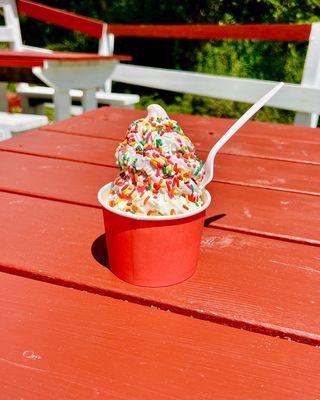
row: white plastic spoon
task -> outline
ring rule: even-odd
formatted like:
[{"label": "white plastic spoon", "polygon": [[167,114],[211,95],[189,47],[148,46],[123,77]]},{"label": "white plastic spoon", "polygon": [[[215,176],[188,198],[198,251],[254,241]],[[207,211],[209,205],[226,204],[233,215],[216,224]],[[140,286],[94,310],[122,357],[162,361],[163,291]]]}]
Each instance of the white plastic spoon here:
[{"label": "white plastic spoon", "polygon": [[214,160],[217,153],[222,147],[242,126],[259,110],[266,104],[268,100],[272,98],[282,87],[285,83],[281,82],[266,94],[245,112],[228,130],[215,144],[212,148],[208,155],[207,159],[204,165],[205,172],[205,176],[203,181],[200,185],[200,189],[202,189],[211,182],[214,176]]}]

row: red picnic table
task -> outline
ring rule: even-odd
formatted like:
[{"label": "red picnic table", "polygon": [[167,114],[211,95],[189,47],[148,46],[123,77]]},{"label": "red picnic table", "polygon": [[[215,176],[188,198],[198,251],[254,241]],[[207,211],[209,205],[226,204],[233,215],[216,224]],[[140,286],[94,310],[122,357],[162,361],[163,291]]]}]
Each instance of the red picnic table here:
[{"label": "red picnic table", "polygon": [[[320,200],[320,130],[276,124],[253,122],[247,124],[224,148],[217,158],[215,182],[208,186],[214,200],[207,212],[198,271],[190,280],[175,286],[156,289],[136,287],[120,281],[108,270],[104,243],[102,214],[96,198],[97,190],[117,174],[113,152],[132,120],[144,115],[143,111],[103,108],[0,142],[1,189],[0,258],[1,315],[0,378],[2,399],[169,399],[315,399],[320,397]],[[233,121],[224,119],[178,115],[175,117],[195,144],[203,159],[212,145]]]},{"label": "red picnic table", "polygon": [[130,61],[132,57],[122,55],[102,56],[97,54],[85,53],[51,52],[45,51],[41,52],[29,51],[16,51],[0,50],[0,81],[1,79],[1,67],[22,68],[31,68],[34,75],[47,85],[55,89],[54,95],[55,115],[57,120],[68,118],[70,115],[71,104],[70,89],[81,89],[83,93],[82,103],[84,111],[86,111],[97,108],[96,89],[104,86],[105,81],[110,77],[119,61]]}]

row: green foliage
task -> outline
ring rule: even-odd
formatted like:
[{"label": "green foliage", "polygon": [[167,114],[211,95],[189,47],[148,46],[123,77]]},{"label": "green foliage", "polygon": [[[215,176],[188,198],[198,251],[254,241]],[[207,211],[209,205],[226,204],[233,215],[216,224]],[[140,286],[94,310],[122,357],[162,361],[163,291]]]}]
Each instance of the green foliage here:
[{"label": "green foliage", "polygon": [[[283,43],[279,42],[241,41],[226,40],[222,42],[208,42],[202,46],[201,50],[197,52],[197,65],[196,70],[205,73],[213,73],[219,75],[235,76],[239,77],[291,82],[297,83],[301,81],[304,60],[306,48],[305,44]],[[207,101],[200,107],[201,113],[225,117],[233,117],[237,118],[248,108],[242,103],[238,103],[230,101],[219,100]],[[289,123],[293,121],[294,113],[282,110],[268,108],[262,109],[255,119]]]},{"label": "green foliage", "polygon": [[[174,40],[117,38],[116,44],[117,53],[132,54],[135,64],[196,71],[214,74],[291,82],[300,82],[306,50],[306,42],[284,42],[238,41],[232,40],[214,41]],[[71,0],[67,2],[60,0],[38,0],[45,4],[64,9],[112,23],[137,24],[161,24],[206,23],[211,24],[293,23],[314,22],[320,20],[320,0],[244,0],[240,2],[235,0],[101,0],[89,0],[83,1]],[[131,87],[131,91],[143,95],[138,108],[144,107],[152,101],[156,101],[165,106],[172,112],[181,112],[238,118],[249,105],[228,101],[147,89]],[[29,44],[47,47],[58,50],[81,51],[97,51],[97,41],[80,34],[29,19],[22,18],[23,36]],[[293,113],[282,110],[265,108],[255,117],[260,120],[268,120],[282,122],[292,122]],[[115,84],[115,89],[128,91],[128,86]]]}]

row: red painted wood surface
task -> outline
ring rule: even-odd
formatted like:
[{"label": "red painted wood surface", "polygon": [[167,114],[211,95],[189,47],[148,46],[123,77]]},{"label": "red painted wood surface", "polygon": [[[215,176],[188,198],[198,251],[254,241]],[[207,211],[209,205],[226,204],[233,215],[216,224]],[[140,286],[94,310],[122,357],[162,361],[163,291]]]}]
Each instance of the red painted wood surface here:
[{"label": "red painted wood surface", "polygon": [[181,284],[166,288],[152,289],[135,287],[119,280],[106,268],[107,262],[104,258],[104,245],[102,212],[97,209],[6,193],[1,193],[0,220],[0,240],[2,247],[0,254],[0,269],[9,272],[79,289],[149,305],[154,305],[164,309],[238,327],[290,338],[312,344],[320,344],[319,296],[320,290],[320,247],[304,245],[215,229],[205,228],[202,241],[200,262],[197,273],[189,280]]},{"label": "red painted wood surface", "polygon": [[0,161],[0,167],[1,171],[7,171],[0,175],[0,189],[55,199],[92,206],[99,207],[96,195],[99,188],[105,183],[114,179],[117,172],[116,168],[111,168],[48,158],[38,157],[7,152],[1,152]]},{"label": "red painted wood surface", "polygon": [[[311,28],[311,24],[271,24],[265,25],[261,24],[237,25],[201,25],[197,24],[183,25],[126,25],[108,24],[108,31],[118,36],[135,37],[160,38],[203,39],[253,39],[257,40],[308,41]],[[52,7],[47,6],[28,0],[18,0],[18,9],[19,13],[35,18],[39,20],[81,32],[96,38],[101,38],[103,22]]]},{"label": "red painted wood surface", "polygon": [[[245,157],[236,155],[218,154],[215,161],[215,176],[214,180],[217,182],[237,184],[240,185],[274,189],[275,190],[289,191],[308,194],[319,195],[320,191],[319,179],[320,175],[320,165],[305,164],[288,162],[269,159],[250,157]],[[208,152],[201,152],[200,150],[199,155],[205,161]]]},{"label": "red painted wood surface", "polygon": [[[220,153],[281,160],[316,164],[320,163],[320,129],[314,129],[280,125],[252,122],[245,125],[230,142],[223,147]],[[125,114],[120,110],[107,107],[94,112],[90,112],[84,115],[56,123],[45,127],[45,130],[101,138],[118,140],[123,138],[128,126],[133,119],[140,118],[145,115],[145,111],[127,110]],[[190,137],[197,148],[201,150],[209,150],[216,141],[228,128],[233,123],[226,119],[193,116],[172,115],[182,126],[186,134]]]},{"label": "red painted wood surface", "polygon": [[[214,199],[207,216],[212,218],[204,230],[198,271],[189,281],[169,288],[152,289],[135,287],[118,280],[107,268],[102,217],[96,201],[96,190],[117,172],[112,168],[114,147],[123,136],[129,122],[144,112],[106,108],[1,143],[0,162],[0,271],[0,286],[3,346],[0,350],[0,382],[2,396],[34,399],[58,395],[62,398],[95,398],[98,392],[109,398],[157,398],[246,398],[315,398],[319,391],[318,347],[320,343],[319,291],[320,229],[317,223],[320,210],[318,182],[320,130],[259,123],[248,124],[237,136],[235,154],[221,154],[217,159],[217,177],[221,180],[209,186]],[[219,119],[184,116],[176,116],[203,156],[231,122]],[[303,343],[292,343],[271,335]]]},{"label": "red painted wood surface", "polygon": [[65,62],[68,61],[76,62],[85,61],[110,60],[130,61],[132,57],[122,55],[102,56],[97,54],[69,52],[63,52],[43,53],[10,51],[6,50],[0,50],[0,66],[5,67],[24,67],[43,66],[43,64],[46,60],[59,61]]},{"label": "red painted wood surface", "polygon": [[[246,157],[235,155],[217,154],[215,170],[215,181],[242,185],[268,188],[316,195],[320,195],[320,187],[319,183],[320,169],[319,165],[296,163],[252,157]],[[32,155],[37,155],[59,159],[77,161],[99,165],[112,166],[116,168],[114,152],[120,140],[104,140],[96,138],[67,134],[44,130],[39,130],[16,136],[12,140],[0,142],[0,149]],[[197,151],[198,156],[205,161],[208,151]]]},{"label": "red painted wood surface", "polygon": [[56,8],[48,6],[27,0],[18,0],[17,5],[19,13],[36,19],[42,21],[80,32],[96,38],[100,38],[102,34],[103,22],[90,18],[82,16]]},{"label": "red painted wood surface", "polygon": [[282,239],[317,245],[320,245],[320,225],[315,222],[319,219],[320,207],[319,197],[300,194],[275,191],[266,191],[265,189],[230,185],[221,183],[214,183],[209,185],[209,190],[213,196],[213,200],[207,212],[208,217],[223,213],[227,214],[224,218],[215,222],[210,225],[228,229]]},{"label": "red painted wood surface", "polygon": [[[320,244],[320,225],[315,223],[320,213],[320,204],[319,197],[302,194],[270,190],[266,193],[265,189],[253,187],[239,186],[215,182],[208,187],[214,199],[206,212],[208,218],[218,214],[226,214],[224,218],[213,223],[212,225],[238,231],[253,233],[270,237],[282,238],[310,244]],[[114,178],[116,174],[116,169],[112,168],[41,157],[37,157],[9,152],[2,152],[0,160],[0,169],[7,172],[0,176],[0,189],[21,193],[31,194],[42,197],[54,199],[99,207],[96,196],[101,186]]]},{"label": "red painted wood surface", "polygon": [[[306,127],[283,124],[254,121],[249,121],[237,134],[237,136],[250,134],[258,137],[269,138],[267,137],[298,140],[320,144],[319,128],[313,129]],[[134,119],[147,116],[145,110],[128,110],[124,113],[122,108],[112,107],[101,107],[101,108],[87,112],[86,113],[68,120],[68,122],[76,121],[80,122],[81,119],[85,118],[103,121],[106,125],[112,125],[117,131],[121,128],[123,134],[129,125]],[[170,117],[176,120],[188,134],[190,129],[195,132],[196,128],[200,135],[206,132],[207,136],[210,132],[214,134],[218,133],[223,134],[235,121],[235,119],[230,119],[204,116],[183,114],[170,114]],[[64,121],[59,121],[59,125]]]},{"label": "red painted wood surface", "polygon": [[0,366],[3,398],[46,399],[64,398],[69,399],[92,399],[96,398],[121,399],[210,399],[214,398],[229,399],[315,399],[320,391],[320,349],[302,344],[294,343],[230,328],[120,301],[1,273],[0,278],[1,339]]},{"label": "red painted wood surface", "polygon": [[109,31],[117,36],[135,37],[189,39],[244,39],[265,40],[288,41],[308,41],[311,28],[311,24],[271,24],[265,25],[261,24],[247,25],[161,25],[115,25],[111,24]]}]

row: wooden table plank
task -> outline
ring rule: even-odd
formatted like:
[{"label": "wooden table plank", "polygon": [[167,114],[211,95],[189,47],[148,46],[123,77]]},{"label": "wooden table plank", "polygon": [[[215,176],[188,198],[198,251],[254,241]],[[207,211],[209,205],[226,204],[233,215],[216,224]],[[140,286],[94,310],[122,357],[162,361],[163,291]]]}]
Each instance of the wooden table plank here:
[{"label": "wooden table plank", "polygon": [[[251,135],[267,139],[271,137],[277,139],[289,139],[310,142],[316,144],[320,144],[320,139],[319,134],[320,128],[313,128],[284,124],[263,122],[253,121],[249,121],[237,134],[246,136]],[[100,120],[112,126],[124,134],[129,124],[135,119],[145,117],[147,111],[143,110],[124,110],[118,107],[103,107],[87,112],[75,118],[78,120],[85,118],[93,120]],[[223,134],[235,121],[235,119],[213,117],[184,114],[170,114],[171,117],[181,123],[182,128],[195,130],[197,127],[199,132],[209,134],[209,132]]]},{"label": "wooden table plank", "polygon": [[7,190],[19,193],[24,193],[40,197],[56,199],[79,204],[98,207],[97,194],[98,189],[105,183],[114,179],[117,172],[116,168],[111,168],[74,162],[7,152],[0,152],[0,170],[4,172],[0,176],[0,190]]},{"label": "wooden table plank", "polygon": [[[221,153],[239,155],[250,157],[257,157],[269,159],[274,159],[286,161],[302,162],[319,165],[319,150],[320,146],[312,143],[307,143],[293,142],[289,140],[267,139],[257,137],[239,136],[235,137],[221,149]],[[122,128],[120,133],[118,128],[111,128],[105,124],[102,125],[100,120],[91,120],[86,117],[81,120],[73,121],[64,126],[60,126],[59,122],[51,126],[46,126],[46,130],[50,130],[54,131],[99,138],[111,139],[116,140],[125,131]],[[214,134],[206,137],[198,132],[186,132],[196,146],[201,150],[209,150],[221,135]]]},{"label": "wooden table plank", "polygon": [[[319,179],[320,175],[320,166],[316,165],[255,158],[224,154],[218,154],[216,159],[215,174],[215,181],[252,186],[310,194],[319,195],[320,191]],[[115,140],[103,140],[99,138],[90,138],[82,136],[63,134],[63,133],[41,130],[37,130],[17,136],[10,140],[0,142],[0,149],[26,154],[46,156],[55,158],[116,167],[114,152],[119,142]],[[198,155],[205,161],[208,151],[197,151]]]},{"label": "wooden table plank", "polygon": [[[266,193],[265,189],[251,187],[239,186],[216,182],[207,186],[213,196],[213,200],[207,211],[207,218],[213,217],[218,214],[226,214],[223,218],[209,225],[238,231],[314,244],[320,244],[320,224],[315,223],[320,213],[320,202],[318,196],[270,190]],[[113,178],[117,172],[115,168],[92,165],[49,158],[39,157],[8,152],[1,152],[0,163],[0,169],[5,172],[0,177],[0,189],[20,193],[25,193],[41,197],[98,207],[97,196],[98,189]]]},{"label": "wooden table plank", "polygon": [[149,308],[57,286],[5,274],[0,274],[1,344],[0,350],[1,391],[4,398],[45,399],[67,398],[72,399],[90,399],[97,398],[120,399],[246,399],[250,398],[261,399],[279,398],[284,399],[315,399],[320,390],[320,349],[314,347],[242,331]]},{"label": "wooden table plank", "polygon": [[271,237],[279,238],[317,245],[320,245],[320,224],[317,223],[320,212],[320,204],[319,197],[300,194],[275,191],[249,187],[238,187],[231,185],[220,183],[214,183],[207,186],[210,192],[214,196],[212,202],[208,209],[207,217],[219,214],[226,214],[225,217],[209,225],[242,232],[246,232]]},{"label": "wooden table plank", "polygon": [[320,344],[320,266],[320,248],[215,229],[205,229],[202,240],[200,261],[197,273],[189,280],[181,284],[166,288],[153,289],[136,287],[120,281],[106,267],[104,238],[100,236],[104,233],[101,211],[97,209],[0,192],[1,203],[0,212],[0,241],[2,248],[0,255],[0,265],[2,270],[42,280],[144,304],[151,305],[200,318],[256,331],[290,338],[312,344]]},{"label": "wooden table plank", "polygon": [[[292,126],[287,126],[287,129],[277,129],[275,124],[266,124],[266,129],[261,123],[257,126],[252,122],[241,129],[237,134],[220,152],[227,154],[233,154],[245,156],[316,164],[320,164],[320,142],[318,129],[302,128],[301,133]],[[86,136],[118,140],[124,137],[129,123],[135,118],[145,115],[144,111],[129,110],[125,113],[119,109],[115,109],[111,107],[96,111],[51,125],[45,127],[45,129],[55,131]],[[177,115],[177,119],[197,148],[204,150],[208,150],[226,130],[230,124],[230,120],[210,119],[210,127],[200,123],[202,117]],[[292,132],[292,138],[288,137]]]}]

